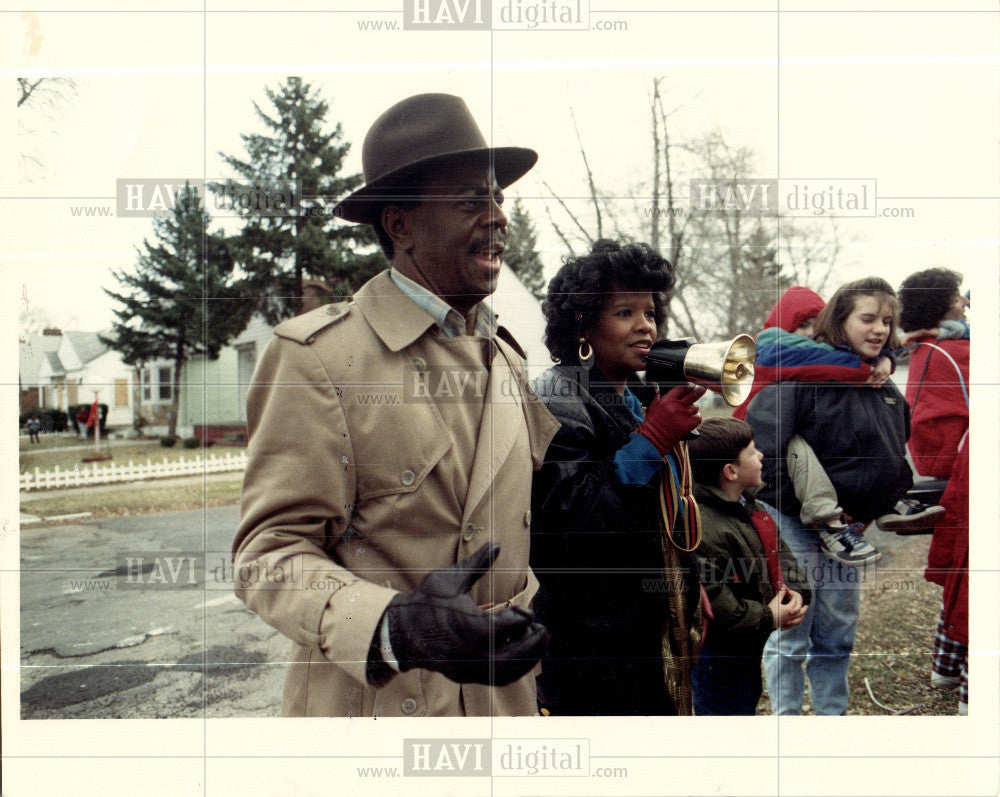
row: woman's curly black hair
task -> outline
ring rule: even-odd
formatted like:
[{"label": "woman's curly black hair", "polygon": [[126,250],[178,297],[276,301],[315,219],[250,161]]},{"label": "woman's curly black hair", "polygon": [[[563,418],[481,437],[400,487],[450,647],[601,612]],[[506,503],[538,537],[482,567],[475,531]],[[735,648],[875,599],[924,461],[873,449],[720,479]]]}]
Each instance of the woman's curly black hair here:
[{"label": "woman's curly black hair", "polygon": [[563,265],[550,282],[542,309],[546,318],[545,343],[554,361],[564,364],[578,364],[579,337],[593,327],[609,293],[614,289],[652,293],[657,329],[662,325],[675,279],[672,265],[649,245],[625,240],[620,243],[609,239],[598,239],[589,253],[576,257],[565,257]]},{"label": "woman's curly black hair", "polygon": [[953,299],[964,278],[958,272],[943,268],[932,268],[909,275],[903,282],[899,291],[901,307],[900,325],[904,331],[909,331],[934,328],[949,311]]}]

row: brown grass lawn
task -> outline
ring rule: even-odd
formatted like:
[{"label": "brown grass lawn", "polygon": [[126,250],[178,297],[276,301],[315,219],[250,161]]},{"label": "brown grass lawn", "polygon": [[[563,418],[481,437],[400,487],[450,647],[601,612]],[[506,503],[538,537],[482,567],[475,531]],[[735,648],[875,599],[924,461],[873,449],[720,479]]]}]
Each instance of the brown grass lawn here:
[{"label": "brown grass lawn", "polygon": [[[51,490],[31,491],[20,495],[21,511],[43,517],[89,512],[95,517],[119,516],[161,511],[198,508],[202,506],[238,503],[242,479],[242,472],[203,475]],[[82,461],[83,456],[93,453],[93,440],[86,442],[70,436],[42,434],[40,444],[31,446],[22,438],[20,455],[21,471],[49,470],[57,466],[61,469],[92,467]],[[209,448],[184,449],[178,442],[173,448],[164,448],[157,439],[101,442],[101,450],[112,453],[112,461],[116,464],[168,461],[243,450],[237,447],[214,446]],[[107,466],[110,462],[98,462],[97,467]]]},{"label": "brown grass lawn", "polygon": [[[22,440],[19,455],[20,471],[48,470],[58,466],[61,470],[90,467],[82,461],[84,457],[94,453],[94,440],[85,441],[74,438],[42,435],[42,444],[31,446]],[[144,463],[148,459],[154,462],[178,460],[182,457],[189,460],[200,454],[224,455],[227,450],[237,451],[243,449],[220,446],[213,446],[207,449],[200,447],[192,449],[183,448],[179,440],[172,448],[163,447],[158,439],[117,441],[101,440],[100,449],[102,453],[110,453],[114,462],[120,465],[127,464],[130,460],[136,463]],[[109,463],[98,463],[99,466]]]},{"label": "brown grass lawn", "polygon": [[82,487],[46,491],[42,490],[20,494],[20,511],[45,518],[55,516],[90,512],[94,518],[146,514],[153,512],[192,509],[238,503],[242,482],[242,472],[226,473]]}]

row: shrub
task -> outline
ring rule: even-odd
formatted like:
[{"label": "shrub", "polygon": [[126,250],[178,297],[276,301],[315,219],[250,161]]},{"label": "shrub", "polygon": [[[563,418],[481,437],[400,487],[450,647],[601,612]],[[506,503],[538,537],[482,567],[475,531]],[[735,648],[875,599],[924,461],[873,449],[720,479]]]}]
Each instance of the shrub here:
[{"label": "shrub", "polygon": [[183,448],[188,449],[195,449],[201,447],[201,442],[199,438],[195,437],[189,437],[183,439],[182,444]]},{"label": "shrub", "polygon": [[178,439],[175,435],[166,435],[161,437],[160,438],[160,443],[162,447],[169,448],[173,447],[176,443]]},{"label": "shrub", "polygon": [[41,432],[60,432],[65,431],[68,427],[68,421],[66,413],[60,410],[51,408],[37,408],[23,414],[20,418],[20,425],[23,427],[27,420],[31,415],[35,415],[39,419]]},{"label": "shrub", "polygon": [[42,426],[42,431],[62,432],[67,430],[69,426],[67,414],[61,410],[51,408],[40,410],[38,416]]}]

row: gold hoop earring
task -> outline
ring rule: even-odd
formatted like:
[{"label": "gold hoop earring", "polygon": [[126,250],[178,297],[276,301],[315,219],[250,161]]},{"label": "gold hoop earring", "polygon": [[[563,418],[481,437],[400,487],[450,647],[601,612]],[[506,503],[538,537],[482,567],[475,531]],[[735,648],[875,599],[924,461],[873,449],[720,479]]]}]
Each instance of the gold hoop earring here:
[{"label": "gold hoop earring", "polygon": [[592,347],[585,337],[581,336],[578,351],[578,358],[581,366],[588,369],[593,365],[594,357],[594,352]]}]

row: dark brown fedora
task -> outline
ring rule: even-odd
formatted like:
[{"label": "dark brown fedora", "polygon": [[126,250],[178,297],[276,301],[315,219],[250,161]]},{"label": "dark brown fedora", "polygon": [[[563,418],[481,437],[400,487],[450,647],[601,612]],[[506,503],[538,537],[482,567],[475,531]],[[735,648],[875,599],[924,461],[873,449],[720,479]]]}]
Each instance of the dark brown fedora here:
[{"label": "dark brown fedora", "polygon": [[466,104],[460,97],[438,93],[428,93],[409,97],[389,108],[373,124],[364,139],[362,157],[365,185],[338,203],[332,211],[335,216],[356,223],[374,223],[379,206],[389,199],[406,197],[406,185],[416,172],[445,165],[452,162],[480,162],[492,166],[498,185],[504,189],[531,169],[539,157],[534,150],[518,147],[489,147]]}]

